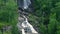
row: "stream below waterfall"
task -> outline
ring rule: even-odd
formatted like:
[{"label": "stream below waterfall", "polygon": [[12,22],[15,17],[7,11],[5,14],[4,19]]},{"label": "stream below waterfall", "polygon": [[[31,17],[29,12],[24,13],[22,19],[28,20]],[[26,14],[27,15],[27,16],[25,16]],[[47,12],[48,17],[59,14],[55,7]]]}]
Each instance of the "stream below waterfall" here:
[{"label": "stream below waterfall", "polygon": [[[22,34],[25,34],[27,32],[28,33],[29,32],[31,34],[31,33],[36,33],[37,34],[37,31],[36,32],[32,25],[29,23],[26,15],[27,15],[25,10],[27,10],[29,8],[29,6],[31,4],[31,0],[17,0],[17,3],[18,3],[18,8],[19,8],[19,11],[18,12],[19,12],[19,16],[18,16],[18,23],[17,23],[17,26],[19,31],[22,31]],[[28,11],[28,12],[30,12]],[[25,32],[25,33],[24,33]]]}]

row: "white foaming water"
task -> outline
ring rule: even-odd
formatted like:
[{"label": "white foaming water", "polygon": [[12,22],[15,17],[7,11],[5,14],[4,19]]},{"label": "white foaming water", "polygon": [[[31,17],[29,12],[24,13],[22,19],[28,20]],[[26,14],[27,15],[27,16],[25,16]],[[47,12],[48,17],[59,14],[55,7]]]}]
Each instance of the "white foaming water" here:
[{"label": "white foaming water", "polygon": [[[26,32],[25,31],[27,31],[27,33],[34,34],[35,33],[35,34],[38,34],[38,32],[33,28],[33,26],[28,22],[28,19],[25,16],[22,17],[24,18],[24,21],[21,23],[20,22],[17,25],[19,30],[22,31],[22,34],[26,34]],[[25,30],[27,28],[27,30]],[[28,30],[28,29],[30,29]],[[29,31],[29,30],[31,30]]]},{"label": "white foaming water", "polygon": [[27,9],[30,4],[31,4],[30,0],[24,0],[24,9]]}]

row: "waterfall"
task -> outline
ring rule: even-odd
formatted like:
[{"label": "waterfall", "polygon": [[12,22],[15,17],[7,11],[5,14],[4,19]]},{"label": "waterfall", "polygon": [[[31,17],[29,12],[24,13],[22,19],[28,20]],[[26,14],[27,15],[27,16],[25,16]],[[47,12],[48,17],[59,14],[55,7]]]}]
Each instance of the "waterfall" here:
[{"label": "waterfall", "polygon": [[30,4],[31,4],[30,0],[24,0],[24,9],[27,9]]},{"label": "waterfall", "polygon": [[[30,0],[20,0],[20,2],[18,1],[19,7],[24,10],[23,11],[21,11],[21,13],[19,13],[19,15],[24,15],[21,17],[21,16],[19,16],[17,26],[18,27],[19,31],[22,31],[22,34],[38,34],[38,32],[37,31],[36,32],[32,25],[28,22],[28,19],[27,19],[26,15],[25,15],[26,13],[25,14],[23,13],[25,10],[24,9],[27,9],[31,3],[31,1]],[[21,14],[22,13],[22,14]]]},{"label": "waterfall", "polygon": [[26,18],[23,14],[23,19],[22,23],[20,22],[17,23],[17,26],[20,31],[22,31],[22,34],[28,34],[26,33],[31,34],[38,34],[38,33],[28,21],[27,16]]},{"label": "waterfall", "polygon": [[19,8],[23,9],[27,9],[28,7],[31,3],[31,1],[29,0],[17,0],[17,4]]}]

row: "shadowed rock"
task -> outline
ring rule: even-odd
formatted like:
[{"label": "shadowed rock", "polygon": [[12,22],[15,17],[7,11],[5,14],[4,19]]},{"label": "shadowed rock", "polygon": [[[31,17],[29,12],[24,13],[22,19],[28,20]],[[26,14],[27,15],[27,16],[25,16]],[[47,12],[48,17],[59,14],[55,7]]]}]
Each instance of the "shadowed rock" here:
[{"label": "shadowed rock", "polygon": [[12,26],[8,25],[4,26],[3,26],[1,31],[5,32],[6,31],[10,31],[12,28]]}]

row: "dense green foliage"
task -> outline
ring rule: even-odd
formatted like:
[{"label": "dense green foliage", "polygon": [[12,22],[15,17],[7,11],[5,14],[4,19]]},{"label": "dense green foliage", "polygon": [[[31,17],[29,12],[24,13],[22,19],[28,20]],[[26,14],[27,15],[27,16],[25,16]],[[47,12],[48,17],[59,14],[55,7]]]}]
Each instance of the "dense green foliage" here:
[{"label": "dense green foliage", "polygon": [[[17,13],[17,4],[15,0],[0,0],[0,31],[2,28],[3,27],[7,25],[12,25],[13,28],[16,28],[12,30],[12,32],[17,32],[15,31],[17,28],[16,29],[17,17],[18,16]],[[10,33],[5,33],[7,34],[11,34],[11,32],[10,30]]]},{"label": "dense green foliage", "polygon": [[[34,11],[33,13],[29,14],[29,21],[34,27],[39,28],[39,31],[37,31],[41,34],[60,34],[60,0],[34,0],[33,2],[33,6],[35,10]],[[17,12],[17,4],[15,0],[0,0],[0,30],[3,26],[8,25],[12,25],[13,27],[12,31],[11,31],[5,34],[11,33],[9,34],[18,34],[17,28],[15,26],[17,22],[17,15],[18,17]],[[1,30],[0,33],[1,34]]]},{"label": "dense green foliage", "polygon": [[35,27],[37,24],[37,28],[39,28],[39,33],[44,34],[60,34],[60,14],[59,16],[60,12],[60,0],[34,0],[34,3],[33,3],[35,11],[34,14],[36,16],[33,16],[31,15],[30,19],[34,19],[31,21],[34,21],[33,24],[37,21],[38,22],[35,26],[34,24]]}]

